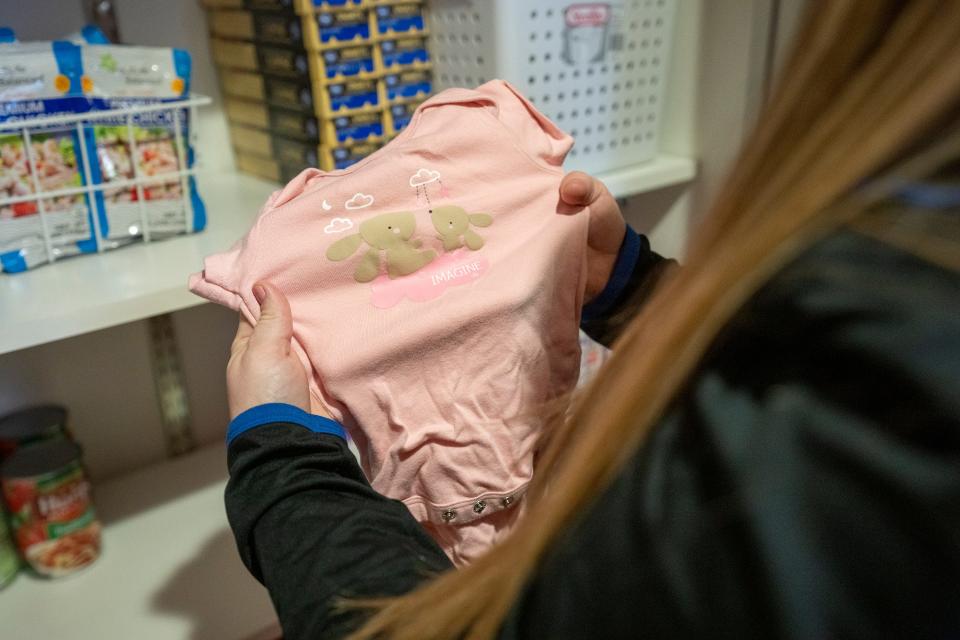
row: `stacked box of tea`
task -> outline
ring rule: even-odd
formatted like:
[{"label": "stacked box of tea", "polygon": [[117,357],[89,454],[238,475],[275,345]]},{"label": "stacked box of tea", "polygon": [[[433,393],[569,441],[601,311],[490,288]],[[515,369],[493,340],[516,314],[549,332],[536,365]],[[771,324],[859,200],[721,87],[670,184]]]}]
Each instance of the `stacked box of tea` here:
[{"label": "stacked box of tea", "polygon": [[318,167],[325,170],[344,169],[383,145],[407,124],[414,109],[433,92],[423,0],[206,0],[212,53],[217,66],[239,169],[276,180],[287,180],[305,167]]}]

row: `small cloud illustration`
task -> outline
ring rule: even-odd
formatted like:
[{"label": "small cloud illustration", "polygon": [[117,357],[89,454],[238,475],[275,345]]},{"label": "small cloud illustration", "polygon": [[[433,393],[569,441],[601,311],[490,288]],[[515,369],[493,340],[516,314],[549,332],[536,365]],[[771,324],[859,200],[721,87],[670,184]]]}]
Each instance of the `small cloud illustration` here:
[{"label": "small cloud illustration", "polygon": [[372,195],[368,195],[358,192],[349,200],[344,205],[346,209],[352,210],[365,208],[370,206],[374,203],[374,198]]},{"label": "small cloud illustration", "polygon": [[341,233],[353,228],[353,222],[346,218],[333,218],[330,223],[324,227],[324,232],[327,234]]},{"label": "small cloud illustration", "polygon": [[421,186],[436,181],[440,179],[440,173],[437,171],[433,171],[422,167],[419,171],[410,177],[409,183],[411,187]]}]

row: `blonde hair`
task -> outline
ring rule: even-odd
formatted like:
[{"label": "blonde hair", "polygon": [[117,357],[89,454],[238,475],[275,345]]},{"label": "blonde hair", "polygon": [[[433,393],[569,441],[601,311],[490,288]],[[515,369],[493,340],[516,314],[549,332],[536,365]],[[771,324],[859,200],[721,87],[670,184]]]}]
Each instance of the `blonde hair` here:
[{"label": "blonde hair", "polygon": [[556,428],[538,465],[527,516],[505,542],[467,568],[443,574],[406,596],[376,602],[377,611],[352,638],[433,639],[493,637],[523,588],[558,537],[633,456],[693,372],[704,353],[733,314],[779,268],[822,235],[850,222],[906,174],[921,174],[947,161],[957,146],[943,147],[910,160],[935,128],[952,126],[960,101],[960,3],[931,0],[820,0],[812,2],[779,82],[726,183],[692,243],[687,265],[663,283],[617,341],[613,356],[588,391],[577,400],[568,419]]}]

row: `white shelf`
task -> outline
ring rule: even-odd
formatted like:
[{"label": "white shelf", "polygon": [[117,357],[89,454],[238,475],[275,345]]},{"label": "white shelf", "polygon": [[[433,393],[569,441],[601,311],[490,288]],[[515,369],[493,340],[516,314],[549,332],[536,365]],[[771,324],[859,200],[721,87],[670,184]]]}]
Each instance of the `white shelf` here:
[{"label": "white shelf", "polygon": [[266,592],[241,563],[225,515],[223,498],[226,470],[224,446],[216,445],[94,487],[95,507],[104,525],[103,554],[93,565],[79,574],[58,580],[45,580],[22,572],[7,589],[0,591],[0,615],[4,637],[22,640],[126,638],[168,640],[195,638],[249,639],[279,637],[277,620]]},{"label": "white shelf", "polygon": [[666,154],[661,154],[649,161],[625,168],[599,174],[596,177],[604,182],[612,194],[618,198],[622,198],[653,190],[691,181],[696,175],[696,162],[691,158]]},{"label": "white shelf", "polygon": [[77,335],[200,304],[204,301],[187,290],[188,274],[201,269],[203,257],[226,249],[246,233],[264,201],[277,185],[249,176],[233,173],[201,173],[197,179],[199,191],[206,204],[208,228],[202,233],[124,248],[94,256],[82,256],[39,267],[27,273],[0,276],[0,354]]},{"label": "white shelf", "polygon": [[[247,232],[261,205],[277,185],[251,176],[230,172],[199,174],[198,186],[207,208],[208,227],[204,232],[165,241],[138,245],[94,256],[83,256],[40,267],[27,273],[0,276],[0,354],[9,352],[201,304],[203,300],[187,291],[188,275],[201,268],[203,257],[226,249]],[[688,181],[695,177],[696,165],[692,159],[673,155],[659,155],[653,160],[630,167],[598,175],[616,197],[624,197]]]}]

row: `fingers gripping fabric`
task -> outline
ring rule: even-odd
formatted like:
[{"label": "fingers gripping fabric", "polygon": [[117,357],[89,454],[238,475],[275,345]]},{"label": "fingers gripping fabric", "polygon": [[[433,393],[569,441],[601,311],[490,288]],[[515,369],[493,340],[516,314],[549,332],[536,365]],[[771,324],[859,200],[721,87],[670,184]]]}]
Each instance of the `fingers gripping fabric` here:
[{"label": "fingers gripping fabric", "polygon": [[209,257],[190,285],[196,294],[242,311],[255,323],[260,310],[251,289],[261,278],[272,282],[286,293],[292,308],[296,351],[309,369],[313,402],[342,422],[357,443],[365,472],[378,492],[400,500],[438,536],[454,561],[468,562],[511,527],[533,470],[533,448],[541,428],[538,407],[573,389],[579,370],[578,322],[583,300],[588,210],[572,215],[558,210],[562,160],[573,142],[507,84],[496,80],[474,90],[454,89],[435,96],[419,107],[408,127],[384,148],[348,169],[326,173],[308,168],[271,199],[246,237],[230,252]]}]

